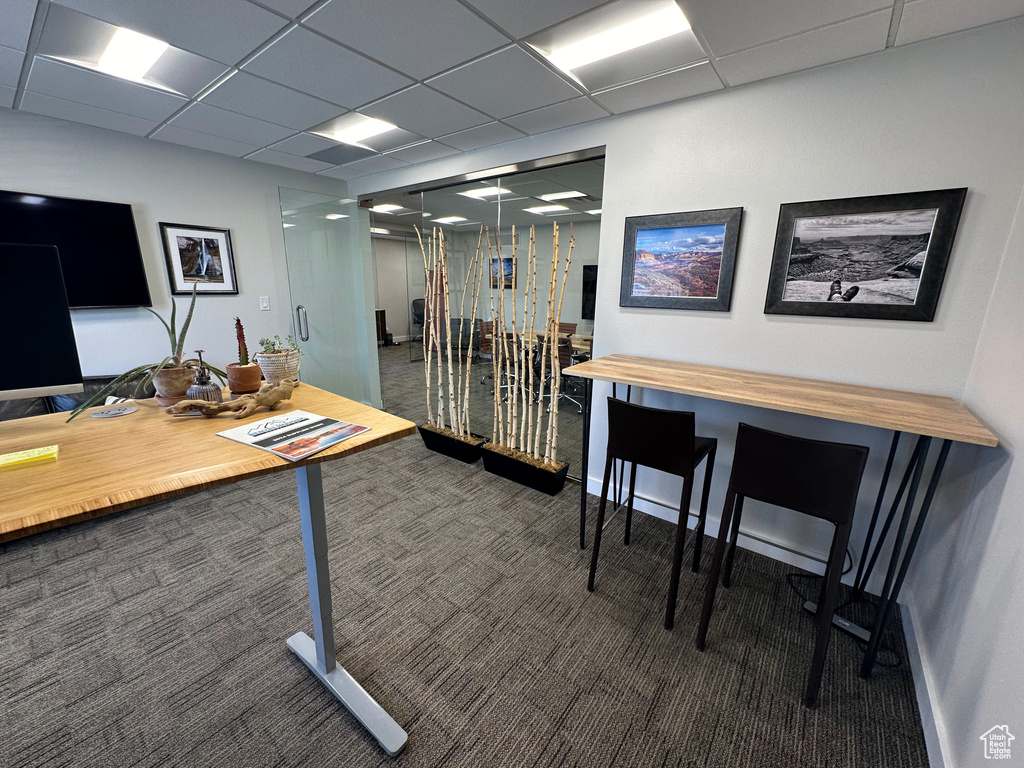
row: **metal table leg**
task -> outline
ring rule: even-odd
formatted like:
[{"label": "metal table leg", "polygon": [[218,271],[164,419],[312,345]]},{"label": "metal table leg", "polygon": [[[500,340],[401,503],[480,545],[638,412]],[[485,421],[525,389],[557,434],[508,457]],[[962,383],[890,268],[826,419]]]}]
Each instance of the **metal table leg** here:
[{"label": "metal table leg", "polygon": [[306,564],[308,588],[314,628],[315,640],[302,631],[288,638],[287,645],[328,689],[370,732],[389,755],[394,756],[404,750],[408,735],[397,723],[360,685],[345,669],[337,664],[335,655],[324,499],[321,464],[296,467],[302,538]]},{"label": "metal table leg", "polygon": [[586,546],[585,535],[587,501],[588,493],[588,476],[590,429],[590,420],[592,408],[592,398],[593,380],[584,377],[583,416],[583,431],[581,465],[580,516],[580,548],[584,550]]}]

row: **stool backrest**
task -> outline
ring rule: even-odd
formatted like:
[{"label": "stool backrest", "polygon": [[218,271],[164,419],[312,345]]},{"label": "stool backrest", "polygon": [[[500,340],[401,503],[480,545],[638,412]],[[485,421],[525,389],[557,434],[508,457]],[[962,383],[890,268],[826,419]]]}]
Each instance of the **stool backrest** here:
[{"label": "stool backrest", "polygon": [[729,487],[738,494],[841,524],[852,521],[860,484],[869,449],[863,446],[807,439],[774,432],[739,423]]},{"label": "stool backrest", "polygon": [[693,473],[695,422],[694,413],[652,408],[608,397],[608,456],[682,476]]}]

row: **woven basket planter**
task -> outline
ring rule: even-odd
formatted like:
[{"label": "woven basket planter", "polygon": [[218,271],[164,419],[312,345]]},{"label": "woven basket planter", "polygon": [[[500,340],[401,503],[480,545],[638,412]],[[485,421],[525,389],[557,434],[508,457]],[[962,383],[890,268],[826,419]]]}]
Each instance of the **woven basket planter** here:
[{"label": "woven basket planter", "polygon": [[297,382],[301,359],[300,350],[294,349],[281,352],[266,353],[261,352],[254,355],[267,382],[275,384],[285,379],[291,379]]}]

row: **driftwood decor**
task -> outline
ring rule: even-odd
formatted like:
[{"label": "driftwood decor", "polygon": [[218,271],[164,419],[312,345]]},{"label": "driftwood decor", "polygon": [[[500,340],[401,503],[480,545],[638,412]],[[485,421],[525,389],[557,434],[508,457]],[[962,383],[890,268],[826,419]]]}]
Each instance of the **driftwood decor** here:
[{"label": "driftwood decor", "polygon": [[[564,263],[560,257],[559,228],[556,221],[553,226],[552,253],[545,311],[538,317],[537,296],[538,255],[535,227],[530,228],[525,274],[517,275],[516,234],[512,227],[512,289],[490,292],[491,317],[494,330],[492,364],[495,384],[493,407],[492,440],[484,446],[484,463],[489,471],[549,493],[557,493],[564,483],[569,464],[557,460],[558,420],[558,394],[561,384],[561,367],[559,363],[559,321],[575,242],[571,227],[568,247]],[[496,237],[494,246],[489,229],[486,233],[489,258],[493,262],[495,246],[500,252],[500,240]],[[543,401],[550,397],[550,407],[545,409]],[[520,291],[522,302],[521,312],[519,306]]]},{"label": "driftwood decor", "polygon": [[182,415],[191,411],[197,411],[206,417],[213,417],[226,412],[234,412],[236,419],[246,418],[262,406],[273,411],[281,401],[289,400],[296,384],[294,380],[286,379],[274,384],[264,383],[257,393],[242,395],[233,400],[217,403],[204,400],[183,400],[165,409],[167,414]]},{"label": "driftwood decor", "polygon": [[[481,255],[482,228],[478,240],[476,252],[468,264],[459,305],[459,322],[457,346],[453,348],[452,333],[448,251],[443,229],[434,228],[426,243],[417,227],[417,235],[423,257],[426,291],[423,343],[427,405],[427,421],[418,428],[427,448],[469,463],[480,458],[479,448],[486,440],[470,432],[469,400],[472,374],[473,342],[483,266]],[[469,314],[469,340],[464,344],[463,326],[468,308]],[[436,413],[433,404],[433,389],[432,374],[436,359]]]}]

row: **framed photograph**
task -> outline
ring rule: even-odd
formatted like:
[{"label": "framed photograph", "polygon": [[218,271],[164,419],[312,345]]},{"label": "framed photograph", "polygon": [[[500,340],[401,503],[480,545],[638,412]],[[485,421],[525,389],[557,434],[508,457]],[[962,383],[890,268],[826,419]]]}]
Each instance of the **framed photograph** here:
[{"label": "framed photograph", "polygon": [[495,288],[514,289],[513,278],[513,257],[491,258],[491,288]]},{"label": "framed photograph", "polygon": [[764,313],[924,321],[933,321],[967,189],[954,189],[787,204],[781,206]]},{"label": "framed photograph", "polygon": [[619,306],[729,311],[742,212],[742,207],[691,212],[632,217],[626,219]]},{"label": "framed photograph", "polygon": [[212,294],[238,294],[229,230],[223,229],[159,222],[172,295],[191,295],[194,285],[198,285],[197,293]]}]

